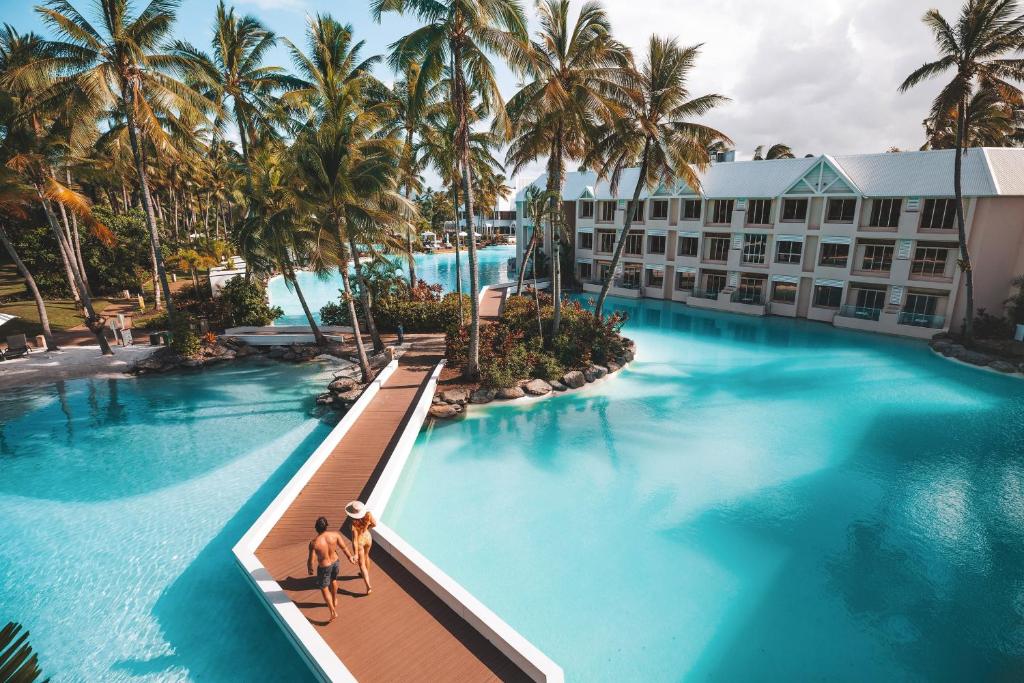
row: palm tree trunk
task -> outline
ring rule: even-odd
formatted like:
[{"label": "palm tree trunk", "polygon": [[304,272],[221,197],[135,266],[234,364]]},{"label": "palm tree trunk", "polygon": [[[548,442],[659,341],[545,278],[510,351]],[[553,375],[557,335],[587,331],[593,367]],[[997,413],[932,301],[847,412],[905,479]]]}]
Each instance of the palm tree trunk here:
[{"label": "palm tree trunk", "polygon": [[958,105],[957,132],[954,186],[959,245],[960,249],[960,267],[964,274],[966,299],[965,318],[963,331],[965,343],[970,346],[973,342],[974,296],[973,289],[973,271],[968,248],[963,207],[962,186],[962,162],[965,128],[966,104],[962,100]]},{"label": "palm tree trunk", "polygon": [[44,301],[32,275],[20,257],[2,225],[0,225],[0,240],[9,255],[24,279],[34,299],[47,348],[50,351],[59,349],[53,338],[47,312]]},{"label": "palm tree trunk", "polygon": [[288,279],[294,288],[308,322],[312,331],[316,344],[320,347],[325,347],[330,343],[316,322],[299,285],[294,268],[290,261],[286,261],[283,265],[282,269]]},{"label": "palm tree trunk", "polygon": [[[464,322],[463,299],[462,292],[461,273],[459,227],[458,208],[458,181],[454,179],[452,189],[454,213],[455,258],[456,276],[455,284],[458,301],[458,307],[460,322],[460,327]],[[455,178],[459,177],[457,167],[455,170]]]},{"label": "palm tree trunk", "polygon": [[160,237],[156,221],[145,168],[145,161],[139,139],[139,133],[135,116],[135,98],[138,94],[134,87],[129,86],[125,91],[125,111],[128,125],[129,137],[140,187],[140,193],[150,237],[150,244],[160,284],[166,304],[168,323],[173,327],[175,312],[161,250]]},{"label": "palm tree trunk", "polygon": [[339,247],[342,256],[339,271],[342,279],[344,296],[348,307],[358,359],[361,370],[363,383],[369,383],[373,376],[361,335],[361,331],[353,298],[351,285],[348,273],[348,259],[344,242],[338,229]]},{"label": "palm tree trunk", "polygon": [[553,317],[551,335],[552,342],[559,331],[561,319],[561,219],[561,201],[562,171],[561,124],[557,128],[556,137],[551,156],[552,166],[548,181],[549,191],[554,193],[551,197],[551,213],[550,221],[551,225],[552,247],[551,284],[553,299]]},{"label": "palm tree trunk", "polygon": [[616,244],[609,270],[605,278],[596,303],[594,314],[599,320],[602,316],[603,307],[615,273],[623,252],[625,243],[631,228],[635,206],[639,200],[644,178],[647,172],[650,143],[649,138],[645,143],[639,174],[631,204],[627,204],[624,228]]},{"label": "palm tree trunk", "polygon": [[[410,288],[415,288],[417,280],[416,267],[413,250],[413,241],[412,237],[414,228],[411,222],[406,229],[406,243]],[[411,160],[407,156],[412,154],[413,136],[413,131],[411,127],[406,127],[406,145],[407,157],[406,162],[407,166],[406,171],[407,176],[411,173]],[[411,182],[407,177],[405,187],[405,196],[408,201],[411,201],[412,189]]]},{"label": "palm tree trunk", "polygon": [[534,226],[531,232],[531,238],[526,250],[523,255],[522,263],[519,266],[519,271],[516,292],[516,296],[521,294],[525,276],[526,265],[529,263],[537,244],[537,218],[534,216]]},{"label": "palm tree trunk", "polygon": [[363,273],[362,267],[359,261],[359,254],[356,242],[353,236],[349,234],[349,243],[354,261],[354,267],[359,286],[359,295],[368,331],[370,335],[375,353],[379,353],[385,349],[377,328],[373,314],[371,297],[368,283]]},{"label": "palm tree trunk", "polygon": [[91,298],[86,292],[83,282],[71,255],[71,245],[67,244],[55,214],[49,202],[43,197],[42,188],[37,187],[37,192],[42,203],[48,224],[58,243],[58,247],[70,267],[71,281],[72,286],[78,288],[81,304],[86,312],[85,324],[97,339],[102,355],[113,355],[113,352],[105,336],[104,329],[104,321],[96,312],[93,306]]},{"label": "palm tree trunk", "polygon": [[[154,292],[155,304],[155,310],[162,310],[161,290],[159,282],[159,274],[156,253],[151,242],[150,247],[151,275]],[[197,288],[197,295],[198,293],[198,286]]]},{"label": "palm tree trunk", "polygon": [[[70,226],[75,254],[88,295],[92,297],[93,295],[82,255],[79,227],[76,214],[72,211],[70,214],[71,225]],[[69,169],[66,169],[66,177],[68,188],[72,183],[72,177]]]}]

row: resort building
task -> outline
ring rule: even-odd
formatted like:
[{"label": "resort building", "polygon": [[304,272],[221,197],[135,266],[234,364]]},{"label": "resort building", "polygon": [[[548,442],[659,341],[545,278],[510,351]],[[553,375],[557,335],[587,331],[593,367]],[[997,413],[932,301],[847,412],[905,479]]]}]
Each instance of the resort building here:
[{"label": "resort building", "polygon": [[[675,300],[695,307],[748,314],[807,318],[847,328],[923,338],[962,324],[965,302],[960,271],[953,185],[954,150],[823,157],[780,160],[713,163],[702,176],[699,193],[686,186],[645,188],[633,210],[634,219],[611,290],[613,296]],[[965,152],[962,177],[967,238],[974,268],[976,307],[1001,314],[1014,278],[1024,274],[1024,149],[980,148]],[[587,292],[597,292],[610,266],[614,244],[622,230],[638,172],[633,168],[623,172],[616,197],[593,172],[567,173],[562,206],[574,239],[575,275]],[[525,189],[516,196],[519,225],[523,226],[516,249],[520,263],[533,226],[524,208]],[[545,187],[545,175],[532,184]]]}]

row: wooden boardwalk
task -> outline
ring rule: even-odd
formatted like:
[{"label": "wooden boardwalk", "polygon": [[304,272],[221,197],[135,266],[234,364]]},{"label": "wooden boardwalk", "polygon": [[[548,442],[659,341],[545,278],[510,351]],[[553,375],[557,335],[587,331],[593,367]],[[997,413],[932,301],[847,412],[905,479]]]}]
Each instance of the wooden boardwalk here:
[{"label": "wooden boardwalk", "polygon": [[[493,321],[499,319],[505,294],[504,293],[507,288],[503,286],[493,286],[485,290],[481,298],[479,309],[480,315],[482,321]],[[514,284],[507,287],[513,288]]]},{"label": "wooden boardwalk", "polygon": [[307,576],[306,561],[309,541],[315,536],[313,525],[318,516],[325,515],[334,529],[344,519],[343,505],[354,499],[366,500],[381,473],[427,380],[444,353],[442,335],[410,335],[413,346],[401,359],[397,369],[256,550],[257,557],[353,675],[360,681],[461,681],[530,680],[524,672],[375,543],[370,574],[374,594],[364,597],[364,586],[355,567],[344,559],[337,621],[327,625],[328,614],[314,577]]}]

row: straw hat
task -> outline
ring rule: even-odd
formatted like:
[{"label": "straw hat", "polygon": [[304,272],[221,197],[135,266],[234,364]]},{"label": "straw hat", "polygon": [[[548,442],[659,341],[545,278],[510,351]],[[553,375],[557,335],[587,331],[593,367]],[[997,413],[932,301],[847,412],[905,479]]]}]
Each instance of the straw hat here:
[{"label": "straw hat", "polygon": [[368,511],[364,504],[359,501],[353,501],[346,505],[345,510],[348,517],[354,519],[360,519],[364,518]]}]

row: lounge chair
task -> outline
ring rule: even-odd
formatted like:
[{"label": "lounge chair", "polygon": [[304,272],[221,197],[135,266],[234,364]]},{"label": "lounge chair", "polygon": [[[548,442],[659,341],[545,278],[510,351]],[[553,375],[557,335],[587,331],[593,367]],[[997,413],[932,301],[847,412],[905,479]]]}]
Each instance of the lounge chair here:
[{"label": "lounge chair", "polygon": [[27,340],[25,334],[17,334],[6,337],[7,348],[3,353],[4,360],[8,360],[28,355],[29,351],[27,344]]}]

